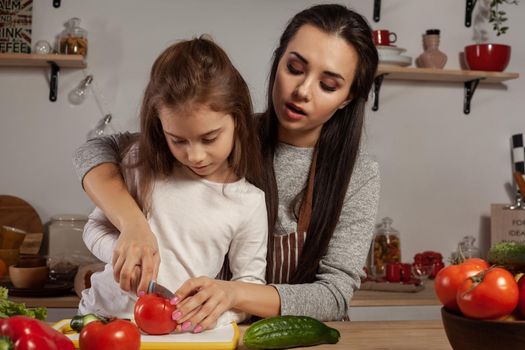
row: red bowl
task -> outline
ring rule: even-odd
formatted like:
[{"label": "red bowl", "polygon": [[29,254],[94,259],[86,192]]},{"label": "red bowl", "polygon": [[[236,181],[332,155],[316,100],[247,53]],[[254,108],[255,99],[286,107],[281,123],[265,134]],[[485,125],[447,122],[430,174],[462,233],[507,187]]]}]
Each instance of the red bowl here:
[{"label": "red bowl", "polygon": [[510,61],[511,51],[511,47],[507,45],[497,44],[477,44],[466,46],[464,49],[466,63],[470,70],[493,71],[500,72],[504,71]]}]

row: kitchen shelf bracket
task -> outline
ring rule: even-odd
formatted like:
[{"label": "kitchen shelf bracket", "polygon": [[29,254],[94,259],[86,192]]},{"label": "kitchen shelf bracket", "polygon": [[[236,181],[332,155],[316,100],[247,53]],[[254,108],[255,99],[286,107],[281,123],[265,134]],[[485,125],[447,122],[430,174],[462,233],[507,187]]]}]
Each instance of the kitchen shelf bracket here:
[{"label": "kitchen shelf bracket", "polygon": [[477,0],[466,0],[466,6],[465,21],[465,25],[466,27],[470,27],[472,22],[472,16],[473,10],[476,4]]},{"label": "kitchen shelf bracket", "polygon": [[479,78],[473,80],[464,82],[464,114],[468,115],[470,112],[471,101],[475,91],[479,83],[483,78]]},{"label": "kitchen shelf bracket", "polygon": [[58,80],[58,74],[60,70],[60,67],[53,61],[48,61],[49,64],[51,69],[50,80],[50,89],[49,100],[53,102],[57,101]]},{"label": "kitchen shelf bracket", "polygon": [[381,4],[381,0],[374,0],[373,17],[373,18],[375,22],[379,22],[380,20]]},{"label": "kitchen shelf bracket", "polygon": [[379,74],[374,80],[374,101],[372,109],[373,111],[377,111],[379,108],[379,96],[382,83],[386,74]]},{"label": "kitchen shelf bracket", "polygon": [[61,0],[53,0],[53,7],[55,8],[59,8],[61,4]]}]

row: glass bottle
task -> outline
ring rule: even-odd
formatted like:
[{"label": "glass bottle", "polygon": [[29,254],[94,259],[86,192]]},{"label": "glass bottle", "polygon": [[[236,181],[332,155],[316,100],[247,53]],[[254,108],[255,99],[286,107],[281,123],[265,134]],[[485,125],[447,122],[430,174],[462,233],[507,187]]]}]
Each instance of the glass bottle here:
[{"label": "glass bottle", "polygon": [[63,32],[59,35],[59,54],[76,54],[86,56],[87,54],[88,43],[87,36],[87,31],[79,26],[80,22],[80,19],[75,17],[68,20],[65,24],[65,28]]},{"label": "glass bottle", "polygon": [[439,50],[440,36],[440,29],[428,29],[423,37],[423,44],[424,52],[416,59],[416,63],[417,67],[424,68],[435,68],[442,69],[445,65],[447,61],[447,55]]},{"label": "glass bottle", "polygon": [[380,226],[374,236],[372,244],[372,274],[377,277],[384,277],[386,264],[391,263],[401,262],[401,256],[400,235],[398,231],[392,227],[393,220],[388,217],[383,218]]}]

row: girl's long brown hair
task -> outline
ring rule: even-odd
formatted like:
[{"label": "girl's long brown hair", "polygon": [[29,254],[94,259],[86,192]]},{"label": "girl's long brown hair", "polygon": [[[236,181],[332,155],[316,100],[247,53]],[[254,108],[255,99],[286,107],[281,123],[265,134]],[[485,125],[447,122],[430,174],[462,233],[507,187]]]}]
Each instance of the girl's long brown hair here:
[{"label": "girl's long brown hair", "polygon": [[151,70],[150,79],[145,91],[140,114],[140,135],[138,139],[138,159],[134,166],[138,167],[138,192],[134,196],[145,213],[149,211],[152,186],[155,179],[170,176],[177,161],[173,156],[168,147],[158,113],[160,107],[164,106],[169,108],[206,106],[214,111],[227,113],[233,117],[235,126],[234,145],[229,158],[230,165],[238,177],[244,177],[254,185],[261,187],[261,155],[253,116],[252,105],[247,85],[224,51],[212,41],[204,37],[180,42],[165,49],[156,60]]},{"label": "girl's long brown hair", "polygon": [[[378,62],[378,55],[372,39],[371,29],[363,17],[342,5],[328,4],[314,6],[299,13],[292,18],[281,37],[279,46],[275,51],[269,80],[267,109],[260,118],[259,129],[262,146],[264,169],[264,180],[270,233],[275,227],[278,215],[278,193],[273,164],[274,155],[278,142],[278,121],[275,113],[272,95],[278,64],[290,41],[301,27],[307,24],[312,25],[326,33],[342,38],[352,45],[359,57],[354,78],[350,90],[352,101],[345,107],[338,110],[323,126],[317,145],[317,160],[311,220],[303,249],[298,261],[297,268],[289,283],[306,283],[313,282],[321,259],[326,252],[339,218],[354,166],[358,155],[365,113],[365,104],[374,80]],[[273,247],[273,235],[269,235],[268,261],[271,267]],[[266,279],[270,280],[269,270]]]}]

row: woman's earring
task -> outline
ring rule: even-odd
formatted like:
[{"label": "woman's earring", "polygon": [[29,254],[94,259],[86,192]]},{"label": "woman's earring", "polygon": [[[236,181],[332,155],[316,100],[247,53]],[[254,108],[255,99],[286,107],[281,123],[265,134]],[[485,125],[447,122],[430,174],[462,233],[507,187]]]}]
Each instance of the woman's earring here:
[{"label": "woman's earring", "polygon": [[339,106],[338,109],[342,109],[348,105],[352,100],[353,99],[348,99]]}]

